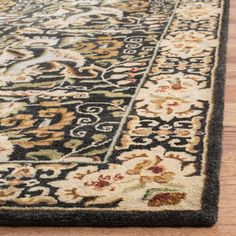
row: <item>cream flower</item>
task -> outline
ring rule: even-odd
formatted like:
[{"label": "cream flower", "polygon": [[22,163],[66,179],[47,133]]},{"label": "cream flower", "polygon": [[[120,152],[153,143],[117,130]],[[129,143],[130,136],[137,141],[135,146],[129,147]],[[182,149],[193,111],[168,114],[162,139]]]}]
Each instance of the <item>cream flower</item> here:
[{"label": "cream flower", "polygon": [[212,47],[215,47],[218,41],[214,39],[214,35],[211,34],[203,31],[197,31],[191,30],[189,31],[184,31],[174,32],[173,34],[169,35],[163,41],[161,45],[167,49],[167,54],[171,53],[172,54],[180,57],[185,59],[186,58],[196,56],[207,56],[210,54],[204,50],[208,50]]},{"label": "cream flower", "polygon": [[189,20],[190,19],[196,21],[208,19],[212,16],[214,16],[220,13],[220,9],[211,5],[207,3],[201,2],[195,2],[197,3],[191,2],[192,3],[181,6],[180,7],[177,11],[176,13],[179,14],[183,15],[181,16]]},{"label": "cream flower", "polygon": [[9,156],[12,154],[13,150],[13,145],[8,139],[8,137],[4,136],[0,136],[0,162],[7,161],[9,160]]},{"label": "cream flower", "polygon": [[20,111],[22,111],[26,110],[27,103],[23,102],[5,102],[0,104],[0,117],[3,118],[10,116],[8,115],[16,114]]}]

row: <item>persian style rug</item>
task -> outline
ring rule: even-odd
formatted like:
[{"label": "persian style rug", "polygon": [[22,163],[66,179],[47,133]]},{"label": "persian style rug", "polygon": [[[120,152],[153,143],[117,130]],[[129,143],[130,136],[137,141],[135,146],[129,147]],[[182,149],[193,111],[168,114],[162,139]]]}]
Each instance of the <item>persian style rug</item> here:
[{"label": "persian style rug", "polygon": [[0,45],[0,225],[75,225],[106,226],[156,226],[211,225],[216,223],[219,186],[218,179],[221,148],[225,54],[227,27],[228,1],[223,0],[43,0],[1,0],[0,11],[1,38]]}]

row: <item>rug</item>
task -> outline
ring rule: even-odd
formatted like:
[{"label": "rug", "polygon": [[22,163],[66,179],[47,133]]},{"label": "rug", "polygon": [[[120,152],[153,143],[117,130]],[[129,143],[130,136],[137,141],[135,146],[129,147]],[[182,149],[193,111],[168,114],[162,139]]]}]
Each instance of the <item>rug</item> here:
[{"label": "rug", "polygon": [[219,186],[218,178],[221,149],[225,60],[225,48],[227,32],[228,1],[223,0],[17,0],[2,0],[0,8],[0,150],[0,224],[7,225],[140,226],[192,226],[197,225],[208,226],[216,223]]}]

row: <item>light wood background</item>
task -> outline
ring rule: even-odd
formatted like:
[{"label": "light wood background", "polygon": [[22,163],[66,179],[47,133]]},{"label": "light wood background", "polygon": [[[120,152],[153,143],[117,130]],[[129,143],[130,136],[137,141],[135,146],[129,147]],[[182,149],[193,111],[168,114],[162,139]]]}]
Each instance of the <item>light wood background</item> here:
[{"label": "light wood background", "polygon": [[221,169],[221,187],[220,202],[219,219],[217,224],[210,228],[185,228],[187,227],[179,228],[95,228],[63,227],[59,228],[55,227],[0,227],[0,235],[9,236],[88,236],[153,236],[157,235],[166,236],[199,236],[203,235],[210,236],[236,236],[236,29],[236,0],[231,0],[230,13],[230,21],[228,43],[228,53],[226,82],[225,101],[224,131],[223,150],[223,155]]}]

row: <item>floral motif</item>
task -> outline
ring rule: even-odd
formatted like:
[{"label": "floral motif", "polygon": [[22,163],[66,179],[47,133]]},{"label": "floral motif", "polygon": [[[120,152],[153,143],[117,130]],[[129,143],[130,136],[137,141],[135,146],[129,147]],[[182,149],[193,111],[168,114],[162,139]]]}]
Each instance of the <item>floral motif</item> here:
[{"label": "floral motif", "polygon": [[4,118],[7,117],[12,114],[16,114],[20,111],[24,111],[26,108],[27,104],[23,102],[4,102],[6,103],[1,103],[0,106],[0,117]]},{"label": "floral motif", "polygon": [[[110,164],[108,169],[100,170],[93,166],[80,167],[75,171],[71,171],[67,176],[65,180],[52,182],[49,184],[59,189],[56,193],[60,201],[73,203],[80,202],[85,198],[91,198],[85,204],[86,206],[90,206],[98,204],[105,204],[122,200],[124,201],[130,201],[134,198],[140,199],[144,197],[145,193],[151,186],[159,188],[162,188],[162,185],[169,183],[175,183],[177,178],[184,178],[184,175],[188,175],[194,170],[194,166],[186,168],[186,171],[181,171],[181,166],[184,160],[185,162],[195,160],[191,157],[189,157],[182,153],[174,154],[170,153],[164,154],[165,149],[161,147],[148,151],[137,150],[121,154],[117,159],[123,161],[122,165],[120,164]],[[130,193],[127,196],[127,191]],[[135,197],[134,194],[138,194]]]},{"label": "floral motif", "polygon": [[4,136],[0,136],[0,160],[1,162],[6,161],[8,161],[9,155],[12,153],[14,148],[12,144],[9,140],[8,137]]},{"label": "floral motif", "polygon": [[206,20],[210,18],[211,16],[215,16],[220,13],[220,9],[215,6],[208,4],[204,2],[194,2],[190,5],[182,6],[181,7],[177,9],[177,14],[179,13],[183,17],[186,19],[196,21],[202,20]]},{"label": "floral motif", "polygon": [[164,41],[163,39],[162,46],[166,48],[167,52],[174,56],[175,55],[181,58],[195,57],[200,56],[208,56],[209,54],[209,50],[211,50],[211,47],[215,47],[217,43],[218,42],[214,39],[214,35],[204,32],[191,30],[189,31],[179,32],[175,32],[170,35],[167,36],[165,40]]}]

